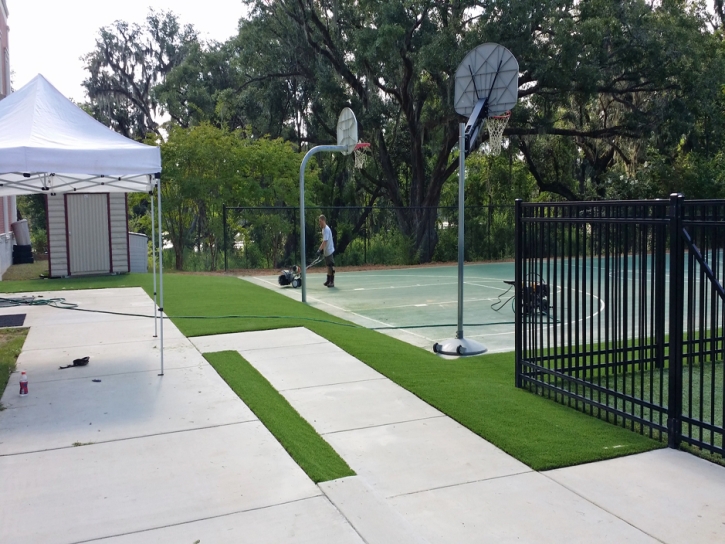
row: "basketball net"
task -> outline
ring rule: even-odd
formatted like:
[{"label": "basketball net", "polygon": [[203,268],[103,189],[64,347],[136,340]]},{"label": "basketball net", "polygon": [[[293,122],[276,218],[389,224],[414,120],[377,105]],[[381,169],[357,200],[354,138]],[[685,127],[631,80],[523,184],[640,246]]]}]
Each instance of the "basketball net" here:
[{"label": "basketball net", "polygon": [[367,152],[370,146],[370,143],[359,142],[355,147],[354,152],[354,164],[356,169],[362,169],[365,165],[367,161],[368,157]]},{"label": "basketball net", "polygon": [[489,134],[489,155],[498,156],[501,150],[504,130],[505,130],[512,112],[508,111],[499,116],[492,116],[487,118],[486,127]]}]

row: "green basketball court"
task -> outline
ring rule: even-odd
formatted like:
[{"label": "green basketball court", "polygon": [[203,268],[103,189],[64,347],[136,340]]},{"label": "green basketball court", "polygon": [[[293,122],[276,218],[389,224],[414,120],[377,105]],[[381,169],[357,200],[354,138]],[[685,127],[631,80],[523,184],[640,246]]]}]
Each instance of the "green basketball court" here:
[{"label": "green basketball court", "polygon": [[[454,338],[457,328],[457,265],[440,265],[336,273],[335,288],[329,289],[324,286],[325,267],[318,267],[308,270],[307,302],[312,306],[365,327],[377,329],[419,347],[431,350],[434,343]],[[464,275],[464,337],[480,341],[492,352],[514,351],[514,336],[513,287],[505,282],[514,280],[514,262],[509,262],[466,264]],[[578,287],[584,295],[568,312],[570,303],[560,289],[548,297],[560,309],[556,321],[542,322],[550,330],[553,344],[561,344],[563,332],[575,333],[576,329],[589,338],[604,337],[597,333],[606,326],[599,262],[589,260],[589,278]],[[629,312],[635,314],[639,311],[640,298],[638,278],[651,275],[651,271],[628,259],[628,270],[618,282],[625,280],[629,285]],[[302,290],[279,286],[276,275],[243,278],[300,301]],[[633,339],[639,334],[635,321],[624,332]],[[563,277],[567,268],[560,265],[558,276]],[[542,270],[544,279],[554,273],[550,270]],[[529,283],[537,274],[530,274]],[[620,312],[616,306],[609,311]],[[555,328],[558,332],[558,341],[554,334]]]},{"label": "green basketball court", "polygon": [[[455,336],[457,325],[457,266],[447,265],[349,272],[338,272],[335,277],[335,288],[329,289],[322,285],[325,278],[324,267],[308,270],[307,300],[310,305],[368,328],[387,328],[386,333],[426,349],[432,349],[433,344]],[[501,304],[514,295],[504,280],[514,280],[514,262],[465,265],[464,312],[464,336],[483,343],[492,352],[512,351],[514,347],[514,315],[511,301]],[[276,275],[243,278],[301,301],[301,290],[279,286]],[[497,312],[491,306],[502,306]]]}]

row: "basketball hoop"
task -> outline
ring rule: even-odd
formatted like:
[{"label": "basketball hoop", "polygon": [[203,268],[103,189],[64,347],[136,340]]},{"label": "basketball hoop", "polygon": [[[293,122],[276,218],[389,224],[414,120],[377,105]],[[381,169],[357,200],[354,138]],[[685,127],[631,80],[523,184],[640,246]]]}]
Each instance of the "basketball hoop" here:
[{"label": "basketball hoop", "polygon": [[354,150],[354,164],[356,169],[362,169],[365,165],[367,161],[368,157],[367,152],[370,146],[370,143],[360,142],[355,145]]},{"label": "basketball hoop", "polygon": [[508,111],[501,115],[488,117],[486,123],[486,127],[489,134],[489,155],[496,156],[500,154],[503,137],[503,133],[511,115],[511,111]]}]

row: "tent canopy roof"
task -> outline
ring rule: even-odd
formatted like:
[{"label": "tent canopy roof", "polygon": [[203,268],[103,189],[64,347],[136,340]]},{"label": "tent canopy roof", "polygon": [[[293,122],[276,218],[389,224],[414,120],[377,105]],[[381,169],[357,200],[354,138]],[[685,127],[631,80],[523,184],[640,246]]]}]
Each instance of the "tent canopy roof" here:
[{"label": "tent canopy roof", "polygon": [[90,116],[64,96],[42,76],[38,75],[26,85],[0,102],[0,195],[25,194],[40,192],[126,192],[149,191],[154,174],[161,172],[160,148],[133,141],[113,131]]}]

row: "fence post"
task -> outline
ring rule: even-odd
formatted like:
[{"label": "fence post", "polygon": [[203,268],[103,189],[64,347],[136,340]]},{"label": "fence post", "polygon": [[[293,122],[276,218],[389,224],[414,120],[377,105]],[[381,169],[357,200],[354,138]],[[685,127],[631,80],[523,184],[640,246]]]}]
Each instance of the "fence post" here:
[{"label": "fence post", "polygon": [[225,273],[228,269],[227,243],[227,208],[225,204],[223,204],[223,232],[224,254],[224,267]]},{"label": "fence post", "polygon": [[293,263],[300,263],[301,267],[305,265],[299,258],[299,245],[297,227],[297,213],[298,207],[293,207],[293,228],[294,250]]},{"label": "fence post", "polygon": [[[664,369],[666,356],[666,338],[667,334],[666,323],[666,302],[667,298],[666,281],[667,271],[666,267],[667,245],[667,226],[663,224],[655,226],[655,245],[654,249],[655,259],[655,264],[654,277],[656,278],[655,289],[655,303],[659,308],[655,315],[655,339],[656,351],[655,368],[660,369]],[[657,211],[657,219],[662,219],[665,214],[665,210]]]},{"label": "fence post", "polygon": [[523,323],[522,322],[523,316],[521,298],[522,274],[522,227],[521,223],[522,215],[522,199],[516,199],[515,203],[515,297],[515,363],[516,387],[519,388],[523,387],[522,371],[522,359],[523,351],[522,341],[523,337],[522,330]]},{"label": "fence post", "polygon": [[670,290],[669,354],[668,420],[668,447],[673,448],[679,448],[682,429],[681,419],[682,411],[682,374],[683,342],[684,282],[683,273],[684,245],[682,241],[682,226],[683,194],[672,193],[670,197]]}]

